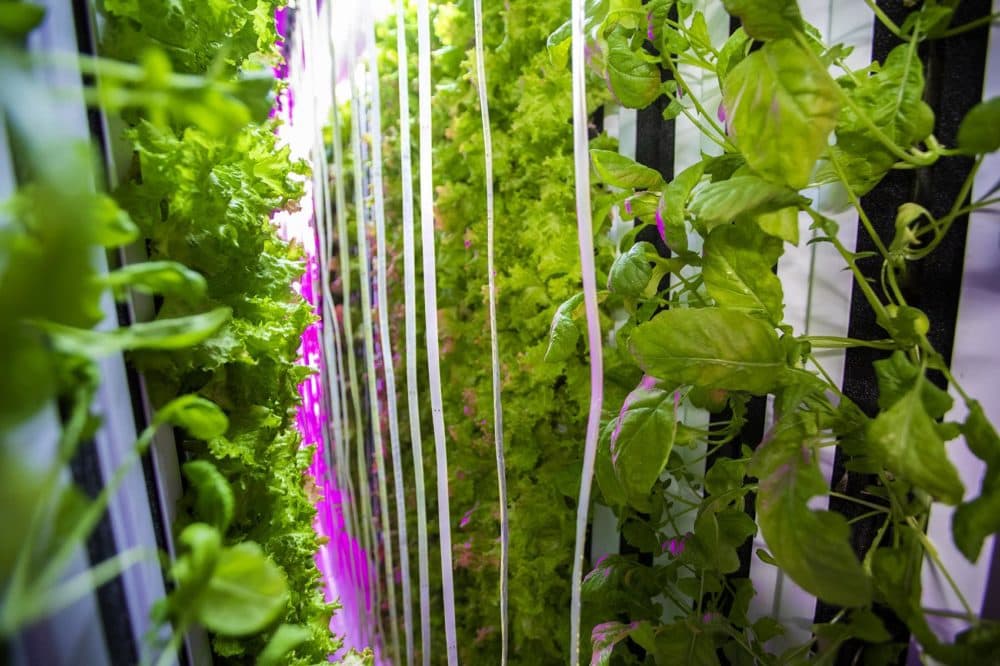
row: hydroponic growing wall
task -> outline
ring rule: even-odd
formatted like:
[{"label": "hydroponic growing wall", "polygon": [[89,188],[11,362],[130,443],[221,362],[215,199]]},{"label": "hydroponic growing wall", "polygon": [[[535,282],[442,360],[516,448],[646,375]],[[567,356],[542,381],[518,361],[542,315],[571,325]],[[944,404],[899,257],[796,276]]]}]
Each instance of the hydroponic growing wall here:
[{"label": "hydroponic growing wall", "polygon": [[996,226],[1000,136],[998,7],[984,0],[483,0],[391,2],[244,0],[11,0],[0,3],[0,195],[0,494],[6,517],[0,557],[0,636],[5,663],[20,664],[778,664],[993,664],[1000,653],[1000,608],[993,536],[1000,528],[1000,398],[993,331],[999,322],[1000,233]]}]

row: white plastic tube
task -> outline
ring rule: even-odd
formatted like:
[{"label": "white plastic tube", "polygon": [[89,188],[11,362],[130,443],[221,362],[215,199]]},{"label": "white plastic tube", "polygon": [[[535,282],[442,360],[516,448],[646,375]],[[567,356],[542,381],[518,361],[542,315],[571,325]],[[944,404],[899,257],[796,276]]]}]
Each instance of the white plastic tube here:
[{"label": "white plastic tube", "polygon": [[[396,504],[396,517],[401,578],[406,652],[406,664],[413,664],[413,627],[408,545],[407,541],[405,495],[400,447],[395,375],[389,321],[386,236],[382,166],[382,140],[380,83],[378,69],[378,53],[374,22],[372,19],[369,23],[369,41],[368,58],[371,111],[372,156],[371,177],[374,199],[374,215],[376,230],[376,287],[379,330],[383,375],[385,380],[387,417],[389,430]],[[395,577],[388,579],[394,624],[391,629],[397,662],[400,656],[396,623],[395,598]],[[391,567],[393,563],[391,549],[387,548],[387,565]],[[391,542],[391,534],[387,532],[385,538],[387,543]]]},{"label": "white plastic tube", "polygon": [[588,138],[588,113],[586,99],[586,74],[584,52],[586,35],[584,30],[586,0],[571,0],[571,35],[574,150],[576,203],[577,222],[591,371],[591,393],[578,506],[571,593],[570,666],[579,666],[579,650],[581,625],[581,588],[585,542],[592,482],[599,433],[601,409],[603,400],[603,352],[598,310],[590,194],[590,168]]},{"label": "white plastic tube", "polygon": [[441,387],[437,309],[436,267],[434,225],[433,181],[432,175],[430,26],[428,0],[418,0],[418,82],[419,94],[421,223],[425,313],[425,329],[430,396],[437,468],[437,487],[442,583],[447,657],[449,666],[458,666],[455,613],[446,440]]},{"label": "white plastic tube", "polygon": [[[431,657],[430,626],[430,593],[426,498],[418,392],[416,298],[416,276],[415,259],[412,155],[410,131],[411,120],[409,90],[408,54],[406,38],[405,5],[403,0],[397,0],[397,49],[400,131],[405,307],[405,349],[408,413],[413,461],[417,508],[419,601],[421,624],[421,650],[423,666],[429,666]],[[413,646],[407,643],[408,664]]]},{"label": "white plastic tube", "polygon": [[495,230],[492,137],[490,122],[483,39],[482,0],[473,0],[477,83],[484,142],[487,237],[487,260],[489,317],[491,348],[493,415],[500,518],[501,548],[499,580],[501,641],[501,665],[506,666],[508,657],[508,592],[509,528],[504,451],[501,385],[501,374],[496,312],[497,300],[494,254],[494,234]]}]

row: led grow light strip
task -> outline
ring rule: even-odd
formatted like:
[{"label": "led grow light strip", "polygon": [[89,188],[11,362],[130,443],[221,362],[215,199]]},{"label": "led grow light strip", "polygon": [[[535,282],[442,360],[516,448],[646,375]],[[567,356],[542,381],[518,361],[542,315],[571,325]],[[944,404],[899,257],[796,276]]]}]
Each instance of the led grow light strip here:
[{"label": "led grow light strip", "polygon": [[588,143],[588,113],[586,99],[586,67],[584,58],[585,36],[584,28],[586,0],[572,0],[571,19],[571,36],[574,149],[577,222],[591,369],[591,394],[578,507],[572,579],[570,657],[570,666],[578,666],[581,612],[581,586],[584,552],[592,481],[598,439],[603,398],[603,375],[602,342],[598,311],[589,180],[590,170]]},{"label": "led grow light strip", "polygon": [[[404,272],[405,312],[405,346],[408,412],[413,460],[417,506],[419,601],[421,624],[421,653],[424,666],[430,665],[430,593],[425,481],[424,477],[421,428],[419,410],[416,330],[416,277],[415,260],[412,155],[410,131],[411,121],[409,93],[409,75],[404,1],[397,0],[396,9],[398,77],[400,129]],[[409,664],[412,651],[412,638],[408,633],[407,653]],[[411,608],[411,603],[404,602],[407,610]]]},{"label": "led grow light strip", "polygon": [[435,254],[431,122],[431,91],[430,28],[428,0],[418,0],[418,82],[419,94],[421,222],[425,312],[425,329],[432,418],[437,466],[437,487],[442,583],[447,658],[449,666],[458,666],[454,595],[447,457],[440,372],[437,308],[436,261]]},{"label": "led grow light strip", "polygon": [[[387,272],[384,188],[382,172],[382,138],[380,82],[378,68],[378,53],[373,16],[368,23],[369,46],[368,50],[372,146],[371,179],[374,197],[374,214],[376,230],[376,289],[382,365],[384,379],[396,506],[396,517],[400,565],[407,664],[412,664],[413,633],[412,606],[406,524],[407,520],[400,448],[394,364],[389,327],[388,283]],[[391,629],[394,653],[398,662],[400,656],[395,598],[395,582],[392,549],[386,548],[387,567],[394,573],[387,581],[393,622]],[[391,534],[388,530],[384,537],[391,547]]]},{"label": "led grow light strip", "polygon": [[473,0],[474,15],[476,74],[484,144],[487,236],[487,259],[489,318],[491,346],[493,412],[494,420],[494,432],[500,517],[501,548],[499,577],[501,641],[501,664],[506,666],[508,647],[508,585],[509,527],[505,470],[500,366],[496,311],[496,292],[494,254],[494,196],[492,144],[483,40],[482,0]]}]

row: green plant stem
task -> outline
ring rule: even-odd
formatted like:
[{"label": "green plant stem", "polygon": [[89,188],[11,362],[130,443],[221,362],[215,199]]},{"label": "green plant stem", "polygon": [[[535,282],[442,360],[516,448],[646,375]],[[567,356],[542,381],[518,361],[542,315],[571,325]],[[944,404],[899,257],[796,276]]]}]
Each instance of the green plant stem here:
[{"label": "green plant stem", "polygon": [[845,189],[852,204],[859,214],[859,218],[874,244],[876,248],[887,262],[890,256],[889,251],[876,231],[870,219],[856,194],[851,187],[847,176],[834,151],[828,151],[829,161]]},{"label": "green plant stem", "polygon": [[961,604],[967,615],[972,616],[976,615],[962,591],[944,564],[935,546],[926,534],[920,525],[919,526],[913,516],[906,516],[906,522],[911,528],[923,547],[926,554],[932,561],[936,567],[944,576]]},{"label": "green plant stem", "polygon": [[[928,156],[918,156],[906,151],[885,134],[838,84],[835,90],[842,103],[851,109],[875,138],[898,159],[918,167],[927,166],[933,163],[937,158],[937,154],[932,154]],[[805,35],[800,32],[794,32],[795,39],[812,60],[816,66],[826,70],[825,66],[815,53],[811,49]]]},{"label": "green plant stem", "polygon": [[935,231],[935,236],[928,245],[912,253],[909,258],[913,260],[918,260],[927,256],[943,241],[955,219],[960,215],[965,201],[968,197],[974,184],[975,178],[982,164],[984,156],[980,155],[976,159],[966,178],[958,195],[949,213],[937,220],[933,227]]},{"label": "green plant stem", "polygon": [[865,0],[865,2],[882,24],[895,36],[902,41],[907,42],[912,38],[904,35],[900,27],[878,6],[874,0]]},{"label": "green plant stem", "polygon": [[859,268],[852,253],[847,250],[834,231],[831,220],[812,208],[807,206],[806,212],[817,222],[827,235],[827,237],[847,263],[863,293],[876,314],[877,318],[888,319],[884,306]]},{"label": "green plant stem", "polygon": [[[692,93],[691,89],[671,59],[668,58],[666,62],[674,78],[680,87],[691,100],[700,115],[705,118],[718,135],[723,138],[721,145],[728,152],[737,152],[734,146],[728,141],[727,136],[724,130],[706,110],[697,97]],[[702,134],[709,134],[702,130]]]},{"label": "green plant stem", "polygon": [[937,36],[940,39],[953,37],[989,24],[1000,18],[1000,13],[994,13],[987,16],[979,18],[959,26],[949,29]]},{"label": "green plant stem", "polygon": [[808,342],[815,348],[824,349],[844,349],[858,347],[862,347],[885,350],[893,350],[898,348],[898,344],[893,340],[889,339],[885,340],[876,340],[870,341],[844,337],[830,336],[802,336],[801,340]]},{"label": "green plant stem", "polygon": [[884,509],[880,511],[870,511],[855,517],[847,521],[848,525],[851,525],[855,523],[884,513],[889,513]]},{"label": "green plant stem", "polygon": [[852,496],[833,491],[830,491],[829,496],[852,502],[859,505],[864,506],[880,513],[889,513],[891,508],[866,501]]},{"label": "green plant stem", "polygon": [[886,520],[882,524],[875,536],[870,547],[866,553],[862,563],[863,568],[867,573],[871,574],[871,561],[876,551],[879,547],[889,527],[892,523],[892,516],[887,516]]},{"label": "green plant stem", "polygon": [[975,624],[980,622],[981,620],[978,615],[958,612],[945,609],[925,608],[921,608],[922,612],[927,615],[960,619]]}]

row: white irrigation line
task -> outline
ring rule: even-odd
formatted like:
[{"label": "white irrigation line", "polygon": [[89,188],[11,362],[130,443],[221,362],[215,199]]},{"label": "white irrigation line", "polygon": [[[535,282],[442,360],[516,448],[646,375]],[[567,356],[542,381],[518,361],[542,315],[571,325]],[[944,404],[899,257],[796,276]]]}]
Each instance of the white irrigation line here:
[{"label": "white irrigation line", "polygon": [[[400,447],[394,364],[389,324],[390,312],[388,300],[387,257],[382,162],[382,138],[380,82],[378,68],[378,51],[373,18],[369,23],[369,78],[371,110],[372,157],[371,180],[373,189],[376,232],[376,287],[382,366],[385,383],[387,418],[389,428],[396,510],[396,517],[401,577],[406,663],[413,664],[413,627],[408,545],[407,541],[405,495]],[[397,660],[402,656],[399,650],[395,605],[395,576],[386,581],[390,589],[390,603],[393,608],[393,621],[392,632],[394,649]],[[391,548],[387,548],[387,564],[394,572]],[[387,531],[385,537],[386,543],[391,545],[391,534]]]},{"label": "white irrigation line", "polygon": [[591,369],[591,394],[577,515],[576,536],[572,577],[571,608],[570,666],[579,666],[580,623],[581,619],[581,587],[584,553],[592,480],[598,439],[603,398],[603,373],[602,342],[598,311],[593,242],[588,135],[588,113],[586,99],[586,68],[584,53],[586,35],[584,29],[586,0],[572,0],[571,34],[574,147],[577,222]]},{"label": "white irrigation line", "polygon": [[490,122],[483,39],[482,0],[473,0],[474,14],[476,74],[484,143],[487,236],[487,259],[489,318],[491,349],[494,432],[500,518],[501,549],[499,578],[501,642],[501,665],[506,666],[508,657],[508,577],[509,555],[509,527],[504,450],[501,378],[496,310],[497,295],[494,256],[495,243],[494,196],[492,140]]},{"label": "white irrigation line", "polygon": [[428,0],[418,0],[418,78],[419,96],[421,221],[425,314],[425,329],[430,396],[437,468],[437,487],[442,583],[447,657],[449,666],[458,666],[456,632],[447,457],[441,386],[437,310],[436,260],[435,255],[433,186],[432,177],[430,26]]},{"label": "white irrigation line", "polygon": [[[430,629],[430,593],[426,498],[418,392],[416,298],[416,275],[415,260],[412,156],[410,130],[411,120],[409,92],[409,79],[404,0],[397,0],[397,43],[401,169],[405,308],[405,346],[408,412],[415,480],[417,507],[419,601],[420,604],[422,664],[429,666],[431,654]],[[412,647],[408,642],[407,651],[409,664]]]},{"label": "white irrigation line", "polygon": [[[369,590],[372,596],[369,626],[382,628],[380,606],[381,594],[375,574],[377,562],[377,550],[373,530],[373,518],[370,504],[371,494],[365,448],[363,420],[361,416],[361,396],[354,354],[353,345],[349,345],[348,354],[350,375],[356,415],[356,468],[361,486],[360,496],[363,515],[364,543],[366,558],[370,558],[367,568]],[[352,97],[352,133],[355,215],[357,228],[363,234],[366,207],[363,189],[364,180],[362,162],[363,157],[360,132],[361,115],[363,106],[357,86],[355,71],[356,63],[351,59],[350,64],[350,73]],[[345,299],[345,320],[348,324],[348,330],[353,331],[350,325],[350,315]],[[342,219],[342,237],[347,237],[346,224]],[[346,238],[341,250],[346,253]],[[372,632],[382,636],[382,631]],[[373,425],[377,427],[377,420]]]}]

